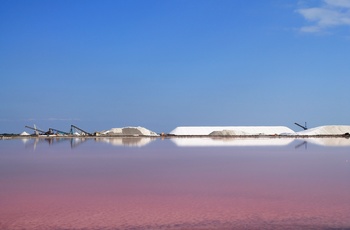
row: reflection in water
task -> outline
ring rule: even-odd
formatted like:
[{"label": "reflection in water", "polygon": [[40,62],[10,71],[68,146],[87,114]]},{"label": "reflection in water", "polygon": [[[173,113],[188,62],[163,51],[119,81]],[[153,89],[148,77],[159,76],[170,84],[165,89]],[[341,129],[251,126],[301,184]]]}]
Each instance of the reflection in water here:
[{"label": "reflection in water", "polygon": [[305,141],[301,142],[301,143],[296,145],[295,147],[296,149],[302,147],[303,145],[306,150],[307,148],[307,141]]},{"label": "reflection in water", "polygon": [[21,140],[25,145],[29,140],[30,142],[30,138],[22,138]]},{"label": "reflection in water", "polygon": [[199,147],[179,148],[173,144],[173,139],[155,139],[154,143],[140,148],[115,148],[95,142],[90,138],[77,148],[71,149],[69,144],[72,139],[62,139],[60,145],[55,139],[52,143],[39,139],[37,144],[44,143],[33,152],[18,144],[19,140],[0,141],[0,229],[42,230],[47,229],[83,229],[87,230],[108,229],[350,229],[350,147],[339,148],[310,145],[306,154],[295,147],[305,140],[298,140],[294,143],[271,148],[266,148],[261,146],[239,147],[234,146],[205,148]]},{"label": "reflection in water", "polygon": [[180,147],[184,147],[215,146],[282,146],[287,145],[293,142],[295,140],[291,138],[174,138],[172,139],[171,139],[176,145]]},{"label": "reflection in water", "polygon": [[24,144],[25,144],[25,148],[30,149],[34,149],[35,151],[37,147],[41,145],[46,145],[53,146],[60,143],[70,143],[70,147],[73,148],[77,147],[78,146],[82,143],[88,140],[85,138],[24,138],[25,141],[22,140],[24,139],[21,139]]},{"label": "reflection in water", "polygon": [[308,139],[309,142],[315,144],[325,146],[350,146],[350,139],[348,138],[312,138]]},{"label": "reflection in water", "polygon": [[[304,145],[306,149],[308,142],[313,144],[325,146],[350,146],[350,139],[346,138],[308,138],[304,139],[284,138],[174,138],[170,140],[172,140],[177,146],[182,147],[194,147],[217,146],[215,147],[222,146],[253,146],[251,147],[258,146],[284,146],[292,144],[293,142],[297,142],[296,149],[302,145]],[[298,143],[301,139],[302,143]]]},{"label": "reflection in water", "polygon": [[45,144],[51,145],[58,142],[62,142],[61,141],[60,139],[59,141],[52,138],[31,138],[33,139],[24,138],[25,140],[24,142],[22,138],[22,142],[25,144],[25,148],[31,149],[31,148],[35,150],[36,149],[38,145]]},{"label": "reflection in water", "polygon": [[[241,147],[248,146],[254,147],[259,146],[285,146],[294,144],[296,149],[304,146],[307,150],[307,144],[310,143],[315,145],[328,146],[350,146],[350,138],[307,138],[303,139],[285,138],[214,138],[207,137],[209,138],[169,138],[177,147],[216,147],[223,146],[232,147],[237,146]],[[78,138],[33,138],[35,139],[25,138],[21,139],[27,148],[31,148],[36,149],[37,145],[45,143],[51,145],[64,142],[69,142],[72,149],[79,146],[83,143],[89,140],[93,140],[96,142],[106,143],[115,146],[143,147],[156,140],[158,138],[128,137],[112,137],[84,138],[80,137]]]},{"label": "reflection in water", "polygon": [[96,142],[106,143],[115,146],[143,147],[147,145],[156,139],[154,138],[129,137],[125,137],[97,138],[85,138],[80,137],[76,138],[64,138],[60,137],[62,138],[25,138],[21,139],[23,143],[24,143],[26,148],[36,149],[38,145],[45,144],[49,144],[47,145],[52,146],[56,144],[66,142],[66,143],[70,143],[70,147],[73,149],[79,146],[85,142],[94,140]]},{"label": "reflection in water", "polygon": [[70,144],[71,148],[75,148],[77,147],[88,140],[87,138],[70,138]]},{"label": "reflection in water", "polygon": [[108,138],[96,138],[95,141],[98,142],[102,142],[110,144],[114,146],[131,146],[140,147],[148,145],[148,144],[154,140],[155,140],[154,138],[150,138],[134,137],[120,137],[118,138],[114,137],[110,137]]}]

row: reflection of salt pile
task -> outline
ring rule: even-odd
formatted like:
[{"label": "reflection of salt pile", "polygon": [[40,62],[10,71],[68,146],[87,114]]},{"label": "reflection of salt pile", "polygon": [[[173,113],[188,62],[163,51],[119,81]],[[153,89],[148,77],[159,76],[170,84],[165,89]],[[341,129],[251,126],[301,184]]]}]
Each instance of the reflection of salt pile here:
[{"label": "reflection of salt pile", "polygon": [[122,138],[105,138],[97,139],[97,141],[105,142],[114,146],[137,146],[139,147],[144,146],[148,144],[154,140],[153,138],[140,138],[130,137],[126,138],[124,137]]},{"label": "reflection of salt pile", "polygon": [[196,127],[178,127],[173,130],[170,134],[177,135],[216,135],[220,136],[235,135],[271,135],[287,133],[294,133],[294,131],[287,127],[283,126],[200,126]]},{"label": "reflection of salt pile", "polygon": [[340,146],[338,147],[345,146],[350,146],[350,139],[346,138],[311,138],[307,140],[307,141],[313,144],[315,144],[325,146]]},{"label": "reflection of salt pile", "polygon": [[113,128],[109,130],[101,132],[101,135],[105,135],[126,136],[158,136],[158,134],[143,127],[126,127],[122,128]]},{"label": "reflection of salt pile", "polygon": [[299,135],[341,135],[346,133],[350,133],[350,126],[338,125],[331,125],[327,126],[321,126],[298,132],[296,133]]},{"label": "reflection of salt pile", "polygon": [[290,138],[213,138],[215,139],[209,138],[174,138],[172,139],[171,139],[177,146],[182,147],[188,147],[223,146],[284,146],[290,144],[294,140]]},{"label": "reflection of salt pile", "polygon": [[21,140],[24,144],[28,142],[30,139],[28,138],[22,138]]}]

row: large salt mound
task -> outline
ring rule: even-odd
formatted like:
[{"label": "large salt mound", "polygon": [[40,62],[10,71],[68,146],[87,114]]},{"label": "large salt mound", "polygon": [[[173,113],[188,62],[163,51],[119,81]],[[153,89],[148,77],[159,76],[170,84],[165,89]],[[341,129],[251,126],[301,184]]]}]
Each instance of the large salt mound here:
[{"label": "large salt mound", "polygon": [[229,132],[228,131],[232,133],[238,133],[235,135],[271,135],[287,133],[294,133],[294,131],[287,127],[283,126],[199,126],[195,127],[191,126],[193,127],[178,127],[171,131],[170,134],[177,135],[209,135],[214,132],[217,131],[225,133],[225,130],[227,134]]},{"label": "large salt mound", "polygon": [[101,132],[102,135],[111,135],[130,136],[158,136],[158,134],[143,127],[126,127],[122,128],[113,128],[109,130]]},{"label": "large salt mound", "polygon": [[350,133],[350,126],[338,125],[331,125],[327,126],[321,126],[298,132],[296,133],[299,135],[341,135],[346,133]]}]

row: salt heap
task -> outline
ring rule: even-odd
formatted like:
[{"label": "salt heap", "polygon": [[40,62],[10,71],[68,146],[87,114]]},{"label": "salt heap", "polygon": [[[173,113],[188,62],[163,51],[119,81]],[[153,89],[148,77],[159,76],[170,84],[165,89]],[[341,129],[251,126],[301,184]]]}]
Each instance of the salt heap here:
[{"label": "salt heap", "polygon": [[24,131],[24,132],[21,133],[20,136],[29,136],[30,134]]},{"label": "salt heap", "polygon": [[350,133],[350,126],[340,125],[331,125],[327,126],[321,126],[298,132],[297,131],[297,135],[342,135],[346,133]]},{"label": "salt heap", "polygon": [[119,136],[117,135],[124,136],[158,136],[158,134],[143,127],[126,127],[122,128],[113,128],[109,130],[101,132],[101,135],[114,135]]},{"label": "salt heap", "polygon": [[290,133],[296,133],[288,127],[282,126],[199,126],[197,127],[178,127],[171,131],[170,134],[177,135],[219,135],[223,136],[226,135],[270,135]]}]

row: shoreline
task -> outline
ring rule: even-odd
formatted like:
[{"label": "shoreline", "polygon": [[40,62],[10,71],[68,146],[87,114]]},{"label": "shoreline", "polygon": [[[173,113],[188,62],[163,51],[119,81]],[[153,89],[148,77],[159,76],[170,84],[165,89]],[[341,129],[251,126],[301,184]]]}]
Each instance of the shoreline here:
[{"label": "shoreline", "polygon": [[261,138],[270,139],[284,138],[293,139],[321,138],[345,138],[349,140],[350,136],[349,132],[344,134],[336,134],[328,135],[330,134],[306,135],[183,135],[163,134],[158,136],[140,135],[98,135],[100,136],[82,135],[79,136],[75,135],[33,135],[23,136],[15,134],[10,134],[0,135],[0,140],[13,139],[38,139],[36,138],[45,139],[56,139],[72,138],[91,139],[114,138],[146,138],[157,139],[188,138],[201,138],[224,139],[257,139]]}]

